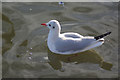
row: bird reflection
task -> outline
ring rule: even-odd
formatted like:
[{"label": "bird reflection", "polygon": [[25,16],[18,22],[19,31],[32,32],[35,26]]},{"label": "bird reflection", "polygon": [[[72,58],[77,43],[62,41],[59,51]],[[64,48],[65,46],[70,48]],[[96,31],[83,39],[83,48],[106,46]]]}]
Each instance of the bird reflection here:
[{"label": "bird reflection", "polygon": [[89,50],[84,52],[76,53],[78,54],[66,55],[62,55],[53,53],[48,49],[47,48],[48,54],[48,56],[49,62],[48,62],[52,67],[53,68],[56,70],[61,70],[62,68],[62,63],[60,62],[71,63],[75,62],[75,64],[86,63],[99,64],[100,67],[106,70],[109,70],[110,71],[113,65],[111,63],[105,62],[101,56],[94,50]]}]

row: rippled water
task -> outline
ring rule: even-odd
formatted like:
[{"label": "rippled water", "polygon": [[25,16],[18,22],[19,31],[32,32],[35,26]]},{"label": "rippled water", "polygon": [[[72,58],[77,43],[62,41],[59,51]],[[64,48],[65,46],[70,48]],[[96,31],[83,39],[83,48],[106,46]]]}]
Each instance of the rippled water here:
[{"label": "rippled water", "polygon": [[[64,6],[60,5],[56,2],[50,3],[45,3],[41,2],[31,3],[26,2],[22,3],[10,3],[4,2],[2,5],[2,39],[2,44],[3,66],[3,75],[1,75],[5,78],[51,78],[49,77],[55,78],[66,77],[87,78],[91,77],[92,78],[114,78],[118,76],[118,21],[118,13],[117,8],[118,4],[116,3],[91,3],[83,2],[85,3],[75,2],[66,2]],[[81,34],[82,35],[87,36],[85,35],[94,36],[99,35],[106,32],[107,31],[112,31],[111,35],[105,38],[105,42],[102,46],[74,55],[61,55],[55,54],[49,51],[47,47],[46,41],[47,37],[49,31],[47,27],[44,27],[39,24],[47,22],[52,19],[55,19],[59,21],[62,26],[62,33],[65,32],[76,32]]]}]

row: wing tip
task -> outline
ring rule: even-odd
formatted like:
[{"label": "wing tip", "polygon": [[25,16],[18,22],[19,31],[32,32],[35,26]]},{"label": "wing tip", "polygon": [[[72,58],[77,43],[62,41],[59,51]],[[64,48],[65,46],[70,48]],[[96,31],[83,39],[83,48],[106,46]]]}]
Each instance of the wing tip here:
[{"label": "wing tip", "polygon": [[107,32],[104,34],[103,34],[95,37],[93,38],[97,40],[102,38],[112,33],[110,30],[109,32]]}]

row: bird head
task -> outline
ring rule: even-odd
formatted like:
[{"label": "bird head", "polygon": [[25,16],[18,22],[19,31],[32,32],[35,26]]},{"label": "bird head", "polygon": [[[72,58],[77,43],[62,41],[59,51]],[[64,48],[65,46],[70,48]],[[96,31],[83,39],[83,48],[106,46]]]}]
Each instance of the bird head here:
[{"label": "bird head", "polygon": [[51,31],[60,31],[61,29],[61,27],[58,21],[56,20],[51,20],[47,23],[42,23],[41,25],[47,26]]}]

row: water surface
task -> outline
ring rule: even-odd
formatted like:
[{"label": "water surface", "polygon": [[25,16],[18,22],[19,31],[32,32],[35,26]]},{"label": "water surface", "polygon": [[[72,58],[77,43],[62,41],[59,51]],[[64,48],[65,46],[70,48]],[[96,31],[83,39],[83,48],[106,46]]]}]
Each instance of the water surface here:
[{"label": "water surface", "polygon": [[[2,5],[2,21],[3,19],[2,25],[3,23],[2,30],[2,44],[3,66],[3,75],[1,75],[5,78],[64,78],[99,78],[116,78],[118,75],[118,20],[118,13],[117,8],[118,4],[116,3],[89,3],[85,2],[80,3],[80,2],[75,3],[71,2],[66,2],[64,6],[64,7],[55,2],[51,3],[42,3],[44,2],[30,3],[26,2],[22,3],[23,2],[16,3],[14,2],[10,3],[4,2]],[[75,32],[79,33],[84,36],[94,36],[99,35],[108,31],[112,31],[111,35],[105,38],[105,42],[102,46],[74,55],[61,55],[55,54],[49,51],[47,47],[46,40],[48,35],[49,29],[46,27],[44,27],[39,24],[47,22],[53,19],[55,19],[59,21],[62,27],[62,32],[60,33],[67,32]]]}]

